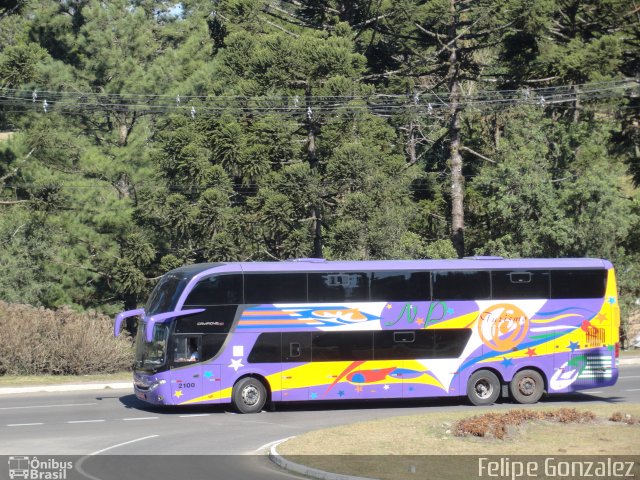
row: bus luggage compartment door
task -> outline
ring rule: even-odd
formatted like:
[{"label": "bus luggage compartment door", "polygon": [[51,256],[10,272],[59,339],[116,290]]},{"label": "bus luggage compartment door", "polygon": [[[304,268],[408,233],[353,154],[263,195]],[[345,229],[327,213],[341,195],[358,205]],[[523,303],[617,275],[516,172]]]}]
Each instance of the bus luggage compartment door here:
[{"label": "bus luggage compartment door", "polygon": [[311,361],[311,332],[291,332],[282,334],[282,401],[309,400],[309,385],[315,380],[309,377],[309,373],[304,365]]}]

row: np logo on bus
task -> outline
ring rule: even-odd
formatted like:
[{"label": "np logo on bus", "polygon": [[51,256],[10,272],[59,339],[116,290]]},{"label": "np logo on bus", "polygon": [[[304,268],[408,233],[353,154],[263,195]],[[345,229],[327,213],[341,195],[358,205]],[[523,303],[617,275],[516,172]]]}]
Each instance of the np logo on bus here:
[{"label": "np logo on bus", "polygon": [[487,346],[493,350],[502,352],[514,349],[518,345],[520,344],[527,334],[529,327],[529,319],[525,313],[518,307],[512,304],[507,304],[503,303],[494,305],[481,312],[478,318],[478,329],[481,340]]}]

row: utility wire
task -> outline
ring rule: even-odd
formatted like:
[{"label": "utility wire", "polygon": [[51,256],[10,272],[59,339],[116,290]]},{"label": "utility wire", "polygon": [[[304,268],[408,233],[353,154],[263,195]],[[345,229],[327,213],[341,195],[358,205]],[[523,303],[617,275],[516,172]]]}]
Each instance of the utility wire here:
[{"label": "utility wire", "polygon": [[[315,113],[325,115],[341,112],[367,112],[379,116],[393,115],[409,112],[436,115],[438,110],[449,109],[448,93],[428,93],[409,95],[389,95],[381,94],[342,96],[324,96],[308,97],[303,104],[298,96],[273,96],[255,97],[233,96],[193,96],[81,93],[64,91],[26,90],[0,88],[0,108],[16,112],[37,110],[43,113],[57,111],[61,113],[84,112],[113,112],[117,113],[134,112],[138,114],[160,114],[181,112],[195,118],[202,115],[239,114],[253,114],[257,115],[274,114],[304,117],[311,107]],[[568,85],[530,89],[508,90],[484,90],[462,95],[459,99],[459,105],[463,108],[496,108],[512,105],[536,105],[544,107],[552,105],[605,100],[640,96],[640,83],[636,78],[576,85]]]}]

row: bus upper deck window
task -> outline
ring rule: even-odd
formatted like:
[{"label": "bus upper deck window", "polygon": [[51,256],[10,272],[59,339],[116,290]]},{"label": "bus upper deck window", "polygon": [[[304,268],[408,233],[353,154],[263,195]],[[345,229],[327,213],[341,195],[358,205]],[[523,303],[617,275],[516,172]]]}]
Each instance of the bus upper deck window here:
[{"label": "bus upper deck window", "polygon": [[201,306],[224,305],[236,305],[242,303],[242,275],[236,274],[221,275],[212,275],[201,279],[189,295],[185,302],[185,306]]}]

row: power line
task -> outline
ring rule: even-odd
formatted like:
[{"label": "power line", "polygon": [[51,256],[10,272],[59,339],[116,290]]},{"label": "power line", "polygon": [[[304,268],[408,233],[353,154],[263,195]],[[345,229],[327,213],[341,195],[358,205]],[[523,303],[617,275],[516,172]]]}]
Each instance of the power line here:
[{"label": "power line", "polygon": [[[200,96],[132,94],[106,94],[91,92],[84,93],[63,91],[0,89],[0,105],[5,111],[24,112],[34,110],[42,112],[56,111],[64,114],[78,112],[92,113],[97,112],[134,112],[139,115],[148,114],[184,113],[194,118],[202,115],[239,114],[265,115],[273,114],[304,118],[311,107],[315,114],[326,115],[342,112],[360,113],[365,112],[381,116],[390,116],[409,112],[436,116],[439,111],[448,110],[450,98],[448,93],[427,93],[408,95],[371,94],[367,95],[306,97],[302,103],[299,96]],[[456,100],[462,108],[484,109],[515,105],[536,105],[540,107],[588,102],[640,96],[640,83],[634,78],[584,84],[513,90],[482,90],[462,95]]]}]

